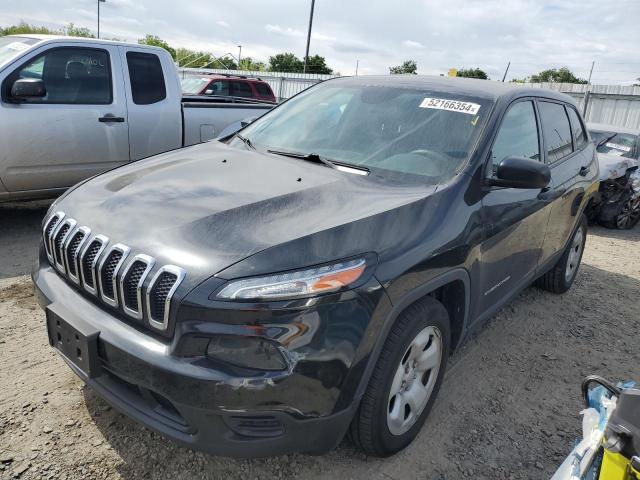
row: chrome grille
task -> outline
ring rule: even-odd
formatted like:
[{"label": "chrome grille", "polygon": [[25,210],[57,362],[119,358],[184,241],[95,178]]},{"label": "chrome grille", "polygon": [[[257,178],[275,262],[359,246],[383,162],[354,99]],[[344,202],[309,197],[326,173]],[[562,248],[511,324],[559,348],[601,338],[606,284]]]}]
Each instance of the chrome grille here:
[{"label": "chrome grille", "polygon": [[138,254],[129,259],[130,248],[122,244],[116,244],[109,248],[109,238],[103,235],[91,235],[91,228],[84,226],[77,227],[76,220],[66,217],[65,212],[57,211],[44,223],[43,236],[45,250],[50,262],[59,272],[87,291],[97,296],[105,303],[122,311],[129,316],[139,320],[146,320],[154,329],[167,330],[172,298],[185,276],[185,270],[173,265],[165,265],[158,268],[151,280],[146,281],[154,269],[156,262],[154,258],[144,254]]}]

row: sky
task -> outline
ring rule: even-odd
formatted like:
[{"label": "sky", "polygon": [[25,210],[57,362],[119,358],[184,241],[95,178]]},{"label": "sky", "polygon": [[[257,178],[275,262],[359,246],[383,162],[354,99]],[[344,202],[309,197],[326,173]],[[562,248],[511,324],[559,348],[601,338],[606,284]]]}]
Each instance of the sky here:
[{"label": "sky", "polygon": [[[507,78],[521,78],[548,68],[569,67],[578,77],[587,78],[594,61],[592,84],[629,84],[640,76],[640,0],[359,0],[316,0],[310,54],[324,55],[329,66],[344,75],[362,74],[387,74],[389,67],[410,59],[416,60],[420,74],[445,74],[449,68],[478,67],[486,71],[492,79],[501,79],[507,66],[511,62]],[[173,46],[207,50],[219,56],[228,52],[237,55],[238,45],[242,45],[242,55],[267,62],[270,55],[287,51],[303,58],[309,17],[310,0],[182,0],[107,0],[101,6],[101,36],[134,41],[148,34],[158,35]],[[77,26],[96,30],[96,0],[0,0],[0,27],[15,24],[20,21],[57,28],[72,22]]]}]

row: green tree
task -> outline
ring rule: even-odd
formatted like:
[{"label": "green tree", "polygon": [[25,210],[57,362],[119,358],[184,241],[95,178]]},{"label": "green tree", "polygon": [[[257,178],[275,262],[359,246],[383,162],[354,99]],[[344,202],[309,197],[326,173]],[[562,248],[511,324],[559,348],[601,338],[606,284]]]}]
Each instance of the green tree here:
[{"label": "green tree", "polygon": [[328,74],[332,74],[333,70],[326,65],[326,60],[323,56],[317,55],[309,56],[307,64],[307,73]]},{"label": "green tree", "polygon": [[391,67],[389,66],[390,74],[417,74],[417,65],[416,61],[412,60],[404,61],[402,65]]},{"label": "green tree", "polygon": [[457,71],[457,77],[475,78],[480,79],[489,79],[487,73],[482,70],[478,68],[470,68],[466,69],[462,68]]},{"label": "green tree", "polygon": [[304,62],[300,59],[293,53],[280,53],[273,56],[269,57],[269,71],[286,72],[303,72]]},{"label": "green tree", "polygon": [[165,49],[171,56],[176,61],[176,50],[170,46],[167,42],[158,37],[153,35],[148,34],[142,39],[138,39],[138,44],[148,45],[152,46],[156,46]]},{"label": "green tree", "polygon": [[548,69],[533,75],[527,79],[529,82],[536,83],[548,82],[561,83],[565,83],[586,84],[587,80],[576,77],[566,66],[559,69]]},{"label": "green tree", "polygon": [[4,28],[0,28],[0,36],[8,35],[31,34],[58,35],[64,35],[78,37],[85,37],[94,38],[94,36],[89,29],[82,27],[77,27],[72,23],[71,23],[59,30],[50,29],[49,27],[30,25],[23,21],[21,21],[18,25],[14,25]]},{"label": "green tree", "polygon": [[268,68],[266,64],[262,62],[256,61],[250,57],[243,57],[238,67],[239,70],[260,71],[264,71]]}]

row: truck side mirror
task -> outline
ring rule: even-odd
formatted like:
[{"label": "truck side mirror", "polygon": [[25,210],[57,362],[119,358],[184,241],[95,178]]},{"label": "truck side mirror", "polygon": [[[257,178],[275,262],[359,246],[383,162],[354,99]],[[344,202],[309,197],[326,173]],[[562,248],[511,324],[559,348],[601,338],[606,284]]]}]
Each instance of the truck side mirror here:
[{"label": "truck side mirror", "polygon": [[44,82],[40,79],[27,78],[25,79],[19,79],[14,82],[11,89],[11,96],[16,99],[21,100],[32,98],[41,98],[46,96],[46,90]]},{"label": "truck side mirror", "polygon": [[495,177],[488,179],[488,183],[493,186],[529,189],[541,189],[547,187],[551,179],[551,175],[550,168],[546,164],[539,161],[523,157],[507,157],[499,163],[496,172]]}]

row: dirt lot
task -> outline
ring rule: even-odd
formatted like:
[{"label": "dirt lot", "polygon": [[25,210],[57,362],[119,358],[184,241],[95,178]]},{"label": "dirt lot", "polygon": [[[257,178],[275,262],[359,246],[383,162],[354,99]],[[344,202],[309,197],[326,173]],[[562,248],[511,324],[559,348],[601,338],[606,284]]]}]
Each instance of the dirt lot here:
[{"label": "dirt lot", "polygon": [[640,226],[628,233],[592,228],[581,270],[571,291],[560,297],[531,288],[495,317],[454,356],[436,405],[417,441],[405,451],[387,460],[366,458],[345,441],[337,450],[321,457],[292,455],[269,459],[243,460],[216,458],[181,448],[118,414],[84,386],[47,344],[43,314],[35,304],[28,273],[35,256],[42,205],[24,207],[0,206],[0,391],[0,478],[132,479],[263,478],[379,479],[548,478],[570,450],[580,428],[580,380],[592,372],[615,379],[640,378],[640,353],[636,345],[640,314]]}]

